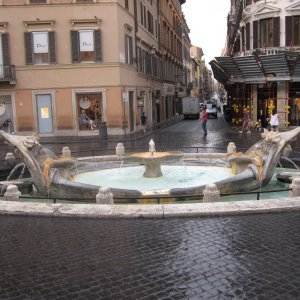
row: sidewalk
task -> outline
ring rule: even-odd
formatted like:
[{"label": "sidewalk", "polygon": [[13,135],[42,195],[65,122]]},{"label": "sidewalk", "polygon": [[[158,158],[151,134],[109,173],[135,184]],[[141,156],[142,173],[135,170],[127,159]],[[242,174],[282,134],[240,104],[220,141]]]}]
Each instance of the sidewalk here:
[{"label": "sidewalk", "polygon": [[58,136],[44,137],[40,137],[40,143],[52,144],[59,143],[75,143],[98,142],[100,141],[105,142],[114,142],[135,141],[140,140],[146,137],[151,135],[155,132],[161,129],[171,126],[176,123],[181,121],[183,118],[183,116],[178,116],[166,121],[162,124],[156,125],[152,128],[148,128],[145,133],[140,130],[122,135],[108,135],[106,139],[101,139],[99,135],[75,136]]}]

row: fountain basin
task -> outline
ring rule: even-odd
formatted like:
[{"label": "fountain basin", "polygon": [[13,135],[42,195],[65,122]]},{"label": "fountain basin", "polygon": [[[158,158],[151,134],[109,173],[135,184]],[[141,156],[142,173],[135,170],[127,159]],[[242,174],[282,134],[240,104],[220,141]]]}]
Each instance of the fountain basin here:
[{"label": "fountain basin", "polygon": [[143,166],[138,166],[122,167],[120,170],[115,168],[83,173],[73,177],[73,181],[84,184],[99,185],[106,186],[115,189],[123,189],[136,190],[144,194],[168,194],[171,189],[178,188],[182,188],[182,189],[202,186],[222,180],[226,179],[233,176],[231,169],[222,167],[210,166],[187,166],[161,165],[162,172],[164,175],[158,178],[146,178],[143,176],[144,168]]}]

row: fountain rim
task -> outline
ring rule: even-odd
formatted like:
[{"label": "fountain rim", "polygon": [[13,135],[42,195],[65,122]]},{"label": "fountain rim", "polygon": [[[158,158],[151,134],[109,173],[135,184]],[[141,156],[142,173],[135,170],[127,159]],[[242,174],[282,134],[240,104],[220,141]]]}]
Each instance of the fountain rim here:
[{"label": "fountain rim", "polygon": [[9,201],[0,201],[0,215],[15,215],[39,217],[65,217],[78,218],[115,219],[138,219],[142,218],[155,219],[168,219],[182,217],[186,218],[205,217],[211,216],[212,217],[237,216],[253,214],[258,214],[283,213],[300,211],[300,197],[288,198],[262,200],[252,200],[233,202],[194,203],[192,204],[150,204],[130,205],[124,204],[120,205],[116,204],[52,204]]}]

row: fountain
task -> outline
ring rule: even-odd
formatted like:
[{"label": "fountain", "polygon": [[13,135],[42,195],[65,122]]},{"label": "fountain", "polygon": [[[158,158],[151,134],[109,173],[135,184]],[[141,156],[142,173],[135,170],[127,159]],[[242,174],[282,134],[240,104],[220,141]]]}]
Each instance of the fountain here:
[{"label": "fountain", "polygon": [[161,164],[170,161],[175,161],[180,159],[184,155],[178,151],[160,152],[156,152],[155,148],[155,144],[152,138],[149,143],[149,153],[145,152],[130,154],[123,157],[123,162],[130,162],[143,164],[145,167],[145,172],[143,173],[143,177],[148,178],[157,178],[163,176],[161,169]]},{"label": "fountain", "polygon": [[[144,195],[168,195],[175,198],[183,195],[190,196],[203,194],[206,185],[214,182],[221,193],[230,193],[255,190],[265,186],[270,182],[276,167],[285,148],[300,132],[300,127],[290,131],[277,133],[273,132],[264,132],[260,141],[255,144],[244,153],[202,153],[162,152],[156,152],[153,139],[149,143],[149,152],[104,156],[85,158],[58,157],[51,151],[40,144],[35,136],[19,136],[0,131],[0,135],[12,146],[18,150],[31,174],[32,179],[38,192],[45,196],[60,197],[84,200],[88,198],[95,198],[100,188],[109,187],[114,197],[125,197],[138,198]],[[120,165],[125,162],[120,170]]]}]

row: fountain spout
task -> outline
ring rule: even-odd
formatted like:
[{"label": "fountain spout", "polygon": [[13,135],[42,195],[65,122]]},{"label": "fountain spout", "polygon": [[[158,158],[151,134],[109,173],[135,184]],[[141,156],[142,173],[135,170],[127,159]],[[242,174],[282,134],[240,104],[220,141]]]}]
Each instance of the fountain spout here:
[{"label": "fountain spout", "polygon": [[153,155],[153,153],[156,152],[155,148],[155,144],[152,138],[149,143],[149,151],[151,154],[152,157]]}]

